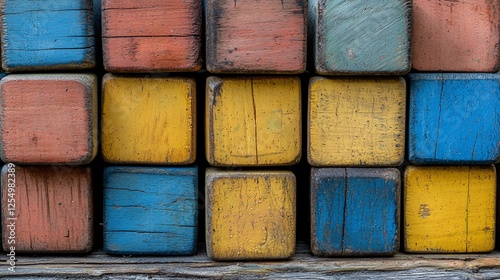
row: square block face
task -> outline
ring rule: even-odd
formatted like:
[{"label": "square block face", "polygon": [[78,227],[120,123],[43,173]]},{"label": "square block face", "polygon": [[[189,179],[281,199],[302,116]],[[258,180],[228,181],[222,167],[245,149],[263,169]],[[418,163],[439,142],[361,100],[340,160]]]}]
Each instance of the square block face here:
[{"label": "square block face", "polygon": [[26,164],[85,164],[91,162],[97,152],[97,83],[95,75],[77,74],[30,74],[24,75],[18,74],[5,76],[0,82],[0,113],[2,117],[0,121],[1,131],[0,155],[3,161]]},{"label": "square block face", "polygon": [[384,78],[370,79],[362,78],[354,79],[313,77],[310,82],[309,89],[308,134],[308,162],[314,166],[395,166],[401,164],[404,159],[406,100],[406,88],[404,78]]},{"label": "square block face", "polygon": [[492,165],[477,167],[462,166],[456,167],[410,167],[406,169],[404,182],[405,190],[404,205],[405,231],[405,251],[413,253],[459,253],[488,252],[493,250],[495,244],[496,174],[495,167]]},{"label": "square block face", "polygon": [[296,181],[293,173],[284,171],[256,172],[226,172],[208,169],[206,173],[206,240],[208,256],[216,260],[252,260],[285,259],[290,258],[295,251],[296,212]]},{"label": "square block face", "polygon": [[305,69],[306,64],[307,24],[307,2],[302,0],[287,0],[277,1],[271,0],[249,1],[219,0],[206,0],[206,21],[207,71],[214,73],[281,73],[293,74],[302,73]]},{"label": "square block face", "polygon": [[2,68],[8,72],[23,71],[89,69],[95,66],[95,46],[92,10],[92,0],[84,0],[63,1],[57,0],[32,1],[3,0],[1,5]]},{"label": "square block face", "polygon": [[311,206],[312,210],[311,227],[311,243],[313,254],[321,256],[358,256],[381,255],[392,255],[397,253],[399,249],[399,219],[400,177],[399,170],[392,168],[379,169],[327,168],[318,169],[313,167],[311,174]]},{"label": "square block face", "polygon": [[500,94],[500,75],[488,74],[411,74],[409,121],[409,161],[415,164],[485,164],[498,162],[500,154]]},{"label": "square block face", "polygon": [[494,72],[500,70],[500,50],[499,46],[500,34],[500,0],[466,0],[446,1],[424,0],[413,0],[412,43],[412,67],[417,70],[422,71],[475,72]]},{"label": "square block face", "polygon": [[362,0],[316,0],[309,1],[310,27],[310,33],[313,37],[315,57],[314,61],[316,73],[327,75],[337,74],[404,74],[410,70],[410,23],[411,17],[410,8],[410,1],[403,0],[370,1]]},{"label": "square block face", "polygon": [[198,177],[197,168],[162,168],[140,167],[106,167],[104,174],[104,250],[109,254],[156,255],[190,255],[196,252],[198,214]]},{"label": "square block face", "polygon": [[103,80],[102,151],[105,161],[113,163],[158,164],[189,164],[194,162],[196,157],[196,92],[194,79],[182,78],[142,78],[122,77],[106,74]]},{"label": "square block face", "polygon": [[206,119],[206,156],[209,163],[215,166],[253,166],[276,165],[289,165],[297,163],[301,156],[301,88],[299,78],[291,77],[216,78],[210,76],[207,80]]},{"label": "square block face", "polygon": [[202,67],[201,55],[201,41],[202,1],[196,0],[173,0],[163,1],[141,0],[102,0],[102,26],[104,65],[105,69],[110,72],[152,72],[197,71]]},{"label": "square block face", "polygon": [[15,253],[81,253],[88,252],[92,249],[93,241],[93,213],[91,169],[87,167],[66,167],[44,166],[23,167],[6,164],[2,170],[2,235],[3,249],[8,252],[15,246]]}]

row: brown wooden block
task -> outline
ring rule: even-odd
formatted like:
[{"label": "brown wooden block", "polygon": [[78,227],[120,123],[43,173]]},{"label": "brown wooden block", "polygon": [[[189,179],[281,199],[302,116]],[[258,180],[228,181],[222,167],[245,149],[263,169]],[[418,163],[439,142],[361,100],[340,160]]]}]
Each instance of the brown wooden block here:
[{"label": "brown wooden block", "polygon": [[91,251],[93,242],[93,226],[91,170],[89,167],[72,167],[38,166],[24,167],[5,164],[2,170],[2,235],[3,249],[10,252],[13,245],[15,253],[77,253]]},{"label": "brown wooden block", "polygon": [[285,0],[277,1],[271,0],[249,1],[221,0],[206,0],[206,20],[207,70],[213,73],[300,73],[305,70],[306,58],[307,1]]},{"label": "brown wooden block", "polygon": [[1,128],[0,155],[2,161],[27,164],[84,164],[90,162],[95,156],[97,152],[97,105],[96,98],[97,84],[95,75],[79,74],[29,74],[25,75],[9,75],[1,80],[0,85],[0,124]]},{"label": "brown wooden block", "polygon": [[201,69],[201,40],[202,2],[197,0],[170,0],[166,1],[146,0],[102,0],[102,25],[104,68],[110,72],[152,72],[195,71]]}]

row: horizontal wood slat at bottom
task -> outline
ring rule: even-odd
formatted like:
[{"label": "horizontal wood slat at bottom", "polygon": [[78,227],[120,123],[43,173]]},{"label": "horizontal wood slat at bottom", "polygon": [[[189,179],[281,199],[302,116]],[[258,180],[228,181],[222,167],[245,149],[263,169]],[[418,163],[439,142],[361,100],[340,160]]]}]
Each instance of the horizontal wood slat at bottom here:
[{"label": "horizontal wood slat at bottom", "polygon": [[204,278],[225,279],[331,279],[347,277],[354,277],[358,279],[494,279],[500,278],[500,252],[496,251],[489,254],[410,254],[400,253],[393,257],[375,258],[320,258],[312,256],[308,246],[298,244],[296,253],[293,258],[287,261],[259,262],[214,262],[208,258],[202,244],[197,255],[184,257],[144,257],[110,256],[101,251],[96,251],[90,254],[82,256],[40,255],[35,256],[19,255],[15,273],[8,271],[8,266],[6,262],[1,262],[0,271],[0,278],[17,276],[26,279],[92,279],[98,277],[106,279],[135,279],[139,276],[161,279],[179,278],[186,279]]}]

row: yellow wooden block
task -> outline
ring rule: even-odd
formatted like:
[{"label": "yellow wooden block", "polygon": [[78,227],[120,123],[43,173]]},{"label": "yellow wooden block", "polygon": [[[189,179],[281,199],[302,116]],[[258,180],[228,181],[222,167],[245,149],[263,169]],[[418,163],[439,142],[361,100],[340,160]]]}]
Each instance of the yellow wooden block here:
[{"label": "yellow wooden block", "polygon": [[103,79],[102,120],[102,153],[105,161],[113,163],[156,164],[189,164],[194,162],[196,155],[196,119],[195,100],[196,92],[194,79],[182,78],[151,78],[125,77],[106,74]]},{"label": "yellow wooden block", "polygon": [[296,180],[293,173],[285,171],[256,171],[226,172],[208,168],[206,175],[206,236],[207,252],[210,257],[217,260],[245,260],[268,259],[283,259],[290,258],[295,251],[296,213]]},{"label": "yellow wooden block", "polygon": [[406,87],[404,78],[335,78],[313,77],[310,82],[309,89],[308,130],[308,162],[314,166],[396,166],[402,163],[404,159],[405,133]]},{"label": "yellow wooden block", "polygon": [[493,165],[477,167],[462,166],[446,167],[407,167],[405,174],[405,194],[404,198],[405,234],[405,251],[410,252],[430,252],[449,253],[488,252],[494,249],[495,241],[495,220],[496,174],[495,167]]},{"label": "yellow wooden block", "polygon": [[276,165],[289,165],[297,163],[301,156],[301,100],[300,79],[296,77],[256,77],[230,78],[208,77],[207,82],[206,119],[206,156],[209,163],[215,166],[253,166]]}]

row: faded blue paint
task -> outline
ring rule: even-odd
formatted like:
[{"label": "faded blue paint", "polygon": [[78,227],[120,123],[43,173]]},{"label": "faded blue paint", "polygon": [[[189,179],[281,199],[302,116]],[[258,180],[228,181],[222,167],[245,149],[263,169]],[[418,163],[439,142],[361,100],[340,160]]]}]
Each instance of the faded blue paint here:
[{"label": "faded blue paint", "polygon": [[321,74],[404,74],[410,70],[410,38],[409,34],[411,18],[410,8],[411,1],[403,0],[369,1],[363,0],[316,0],[312,6],[317,6],[318,9],[311,9],[310,13],[321,13],[312,15],[311,19],[317,17],[316,24],[315,46],[315,56],[316,71]]},{"label": "faded blue paint", "polygon": [[104,173],[104,251],[113,254],[144,254],[167,255],[189,255],[195,253],[197,238],[198,203],[197,199],[198,189],[198,173],[196,167],[179,167],[175,168],[153,167],[106,167]]},{"label": "faded blue paint", "polygon": [[346,256],[391,255],[396,253],[399,248],[399,209],[400,187],[400,174],[398,170],[393,168],[367,168],[363,169],[357,168],[313,168],[311,175],[312,184],[311,193],[313,206],[311,241],[314,254],[324,256]]},{"label": "faded blue paint", "polygon": [[6,0],[3,5],[2,18],[3,27],[2,32],[3,55],[2,62],[5,69],[9,71],[27,70],[35,70],[91,68],[95,64],[94,49],[95,39],[93,29],[92,0],[64,1],[56,0],[38,1],[30,0],[24,1]]},{"label": "faded blue paint", "polygon": [[498,161],[500,154],[500,74],[467,74],[410,74],[409,141],[409,161],[414,164],[490,164]]}]

